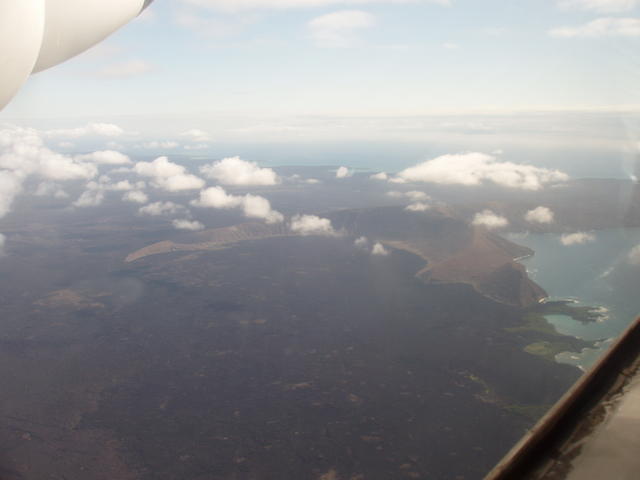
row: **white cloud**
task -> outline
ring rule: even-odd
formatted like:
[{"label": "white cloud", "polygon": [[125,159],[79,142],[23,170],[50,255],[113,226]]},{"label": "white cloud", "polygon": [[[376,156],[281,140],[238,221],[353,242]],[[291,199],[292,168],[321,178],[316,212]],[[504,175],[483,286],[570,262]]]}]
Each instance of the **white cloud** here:
[{"label": "white cloud", "polygon": [[53,180],[72,180],[93,178],[97,173],[97,168],[93,165],[79,162],[68,156],[56,153],[45,147],[40,137],[35,131],[28,129],[16,129],[0,131],[0,155],[0,167],[13,172],[17,175],[25,178],[30,175],[34,175]]},{"label": "white cloud", "polygon": [[417,202],[411,204],[406,207],[405,206],[405,210],[415,212],[423,212],[428,210],[431,208],[428,204],[421,202]]},{"label": "white cloud", "polygon": [[181,133],[180,136],[184,137],[192,141],[197,142],[207,142],[211,140],[209,133],[199,129],[191,129]]},{"label": "white cloud", "polygon": [[304,235],[331,235],[336,234],[330,220],[313,215],[297,215],[292,218],[290,227],[292,231]]},{"label": "white cloud", "polygon": [[404,198],[404,192],[396,191],[389,191],[385,193],[387,194],[386,195],[393,198]]},{"label": "white cloud", "polygon": [[504,217],[497,214],[492,211],[487,209],[483,211],[476,214],[473,219],[472,224],[478,226],[483,226],[490,229],[495,229],[504,227],[508,225],[508,220]]},{"label": "white cloud", "polygon": [[109,137],[117,137],[122,135],[125,133],[123,129],[115,124],[107,123],[90,123],[83,127],[64,129],[59,129],[49,130],[44,132],[47,137],[59,137],[78,138],[91,135]]},{"label": "white cloud", "polygon": [[397,191],[390,191],[386,192],[386,195],[395,198],[407,198],[413,202],[404,209],[408,211],[419,212],[423,212],[431,208],[425,201],[430,200],[431,197],[422,191],[413,190],[405,192]]},{"label": "white cloud", "polygon": [[198,207],[222,209],[228,209],[241,208],[246,217],[263,219],[268,223],[276,223],[281,222],[285,219],[282,214],[272,209],[270,203],[266,198],[249,194],[243,196],[239,196],[228,194],[222,187],[216,186],[201,191],[199,199],[191,201],[191,204]]},{"label": "white cloud", "polygon": [[539,190],[546,184],[557,182],[566,181],[569,177],[561,171],[497,160],[495,156],[474,152],[460,154],[444,155],[403,170],[391,181],[396,183],[417,182],[427,182],[452,185],[456,184],[470,186],[479,185],[485,182],[491,182],[505,187],[529,190]]},{"label": "white cloud", "polygon": [[341,166],[337,169],[336,174],[336,178],[341,179],[349,177],[351,174],[350,170],[347,167]]},{"label": "white cloud", "polygon": [[63,190],[61,186],[53,182],[42,182],[38,184],[38,185],[33,195],[40,196],[48,196],[60,199],[69,197],[69,195]]},{"label": "white cloud", "polygon": [[129,191],[140,188],[144,188],[144,182],[137,182],[136,184],[132,184],[129,180],[122,180],[115,183],[111,183],[106,185],[106,189],[114,191]]},{"label": "white cloud", "polygon": [[228,209],[239,207],[242,203],[242,197],[228,194],[222,187],[217,186],[205,189],[200,192],[200,198],[191,202],[192,205],[205,208]]},{"label": "white cloud", "polygon": [[10,210],[15,197],[22,192],[22,179],[12,172],[4,171],[0,170],[0,218],[4,217]]},{"label": "white cloud", "polygon": [[640,0],[557,0],[558,6],[563,9],[573,9],[591,11],[599,13],[617,13],[630,11],[640,5]]},{"label": "white cloud", "polygon": [[387,249],[379,242],[377,242],[373,247],[371,253],[372,255],[379,256],[387,256],[389,253]]},{"label": "white cloud", "polygon": [[266,223],[279,223],[284,221],[284,216],[279,212],[272,210],[270,203],[266,198],[249,194],[248,194],[241,198],[243,199],[242,208],[243,206],[244,215],[250,218],[256,218],[265,220]]},{"label": "white cloud", "polygon": [[7,214],[16,196],[21,193],[24,181],[30,177],[37,177],[47,180],[59,181],[76,180],[88,180],[96,176],[98,171],[95,165],[79,162],[71,157],[54,152],[45,146],[42,136],[38,131],[28,128],[9,127],[0,129],[0,218]]},{"label": "white cloud", "polygon": [[418,201],[419,200],[426,200],[430,199],[429,195],[421,191],[414,190],[403,193],[405,194],[403,195],[412,200]]},{"label": "white cloud", "polygon": [[358,10],[344,10],[323,15],[315,18],[308,23],[311,37],[316,45],[323,47],[349,47],[357,43],[357,38],[355,34],[358,30],[369,28],[375,25],[375,17],[370,13]]},{"label": "white cloud", "polygon": [[566,234],[562,235],[560,240],[563,245],[568,246],[582,244],[591,243],[595,241],[595,237],[593,234],[584,232],[575,232],[577,233]]},{"label": "white cloud", "polygon": [[126,155],[113,150],[104,150],[82,155],[77,155],[75,158],[80,161],[108,165],[121,165],[130,164],[131,162],[130,158]]},{"label": "white cloud", "polygon": [[169,201],[164,202],[158,201],[142,207],[138,210],[139,214],[152,216],[169,215],[175,214],[185,209],[180,205],[178,205],[173,202]]},{"label": "white cloud", "polygon": [[134,170],[140,175],[151,178],[154,185],[158,188],[168,191],[173,192],[198,189],[202,188],[205,184],[204,180],[194,175],[187,173],[186,168],[182,166],[169,161],[167,157],[162,156],[157,158],[151,162],[140,162],[136,163]]},{"label": "white cloud", "polygon": [[144,192],[137,190],[126,192],[123,196],[121,200],[133,203],[144,204],[148,202],[148,196]]},{"label": "white cloud", "polygon": [[153,65],[145,61],[137,59],[138,60],[131,60],[107,66],[97,72],[97,75],[104,78],[119,78],[117,79],[139,76],[147,73],[153,70]]},{"label": "white cloud", "polygon": [[234,185],[238,186],[261,185],[263,186],[280,184],[280,179],[272,169],[259,167],[257,163],[243,160],[237,156],[223,159],[200,168],[200,172],[208,178],[213,179],[224,185]]},{"label": "white cloud", "polygon": [[172,225],[179,230],[196,231],[203,230],[205,227],[201,222],[192,220],[184,219],[176,219],[172,221]]},{"label": "white cloud", "polygon": [[640,18],[621,18],[608,17],[597,19],[582,25],[576,26],[555,28],[549,31],[549,34],[554,37],[567,38],[594,38],[615,36],[618,37],[640,37]]},{"label": "white cloud", "polygon": [[310,178],[305,180],[305,183],[310,184],[319,184],[321,183],[320,180],[314,178]]},{"label": "white cloud", "polygon": [[382,3],[393,4],[428,3],[444,6],[448,6],[452,4],[452,0],[183,0],[184,3],[224,11],[263,10],[272,9],[282,9],[309,8],[339,5],[356,5]]},{"label": "white cloud", "polygon": [[89,182],[86,188],[87,188],[75,202],[72,204],[77,207],[92,207],[101,205],[103,203],[105,195],[104,190],[97,182]]},{"label": "white cloud", "polygon": [[554,212],[547,207],[540,206],[525,213],[525,220],[530,223],[548,224],[553,223],[554,219]]},{"label": "white cloud", "polygon": [[134,169],[129,167],[117,167],[119,168],[114,168],[110,170],[109,169],[109,174],[113,175],[114,174],[123,174],[134,173]]},{"label": "white cloud", "polygon": [[362,249],[367,250],[369,245],[369,241],[366,236],[362,236],[358,238],[354,241],[355,248],[356,247]]},{"label": "white cloud", "polygon": [[371,175],[369,178],[373,180],[379,180],[384,181],[388,180],[388,174],[385,172],[379,172],[379,173]]},{"label": "white cloud", "polygon": [[631,249],[628,255],[629,262],[633,265],[638,266],[640,266],[640,244],[638,245],[637,245]]},{"label": "white cloud", "polygon": [[174,149],[179,147],[181,145],[175,141],[151,141],[149,142],[145,142],[138,146],[140,148],[157,150],[158,149]]}]

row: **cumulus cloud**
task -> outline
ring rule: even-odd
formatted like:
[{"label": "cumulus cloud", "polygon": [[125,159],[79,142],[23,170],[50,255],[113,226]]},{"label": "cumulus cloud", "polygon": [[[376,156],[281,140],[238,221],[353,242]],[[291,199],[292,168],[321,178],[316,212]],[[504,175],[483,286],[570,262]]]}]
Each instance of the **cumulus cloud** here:
[{"label": "cumulus cloud", "polygon": [[413,202],[404,209],[408,211],[419,212],[423,212],[431,208],[425,201],[430,200],[431,197],[424,192],[415,190],[411,191],[404,192],[398,191],[388,191],[385,195],[395,198],[404,198],[408,199]]},{"label": "cumulus cloud", "polygon": [[384,181],[388,180],[388,174],[385,172],[379,172],[379,173],[371,175],[369,178],[373,180],[379,180]]},{"label": "cumulus cloud", "polygon": [[593,234],[584,232],[574,232],[576,233],[566,234],[562,235],[560,239],[561,243],[566,246],[579,245],[584,244],[591,243],[595,241],[595,237]]},{"label": "cumulus cloud", "polygon": [[113,150],[105,150],[103,151],[97,151],[89,154],[77,155],[75,158],[80,161],[108,165],[121,165],[130,164],[131,162],[130,158],[126,155]]},{"label": "cumulus cloud", "polygon": [[97,175],[97,168],[93,165],[78,161],[68,156],[56,153],[45,147],[41,137],[35,130],[18,128],[0,131],[0,168],[11,171],[16,175],[25,178],[31,174],[52,180],[67,180],[90,179]]},{"label": "cumulus cloud", "polygon": [[146,149],[155,149],[153,150],[162,149],[174,149],[179,147],[181,145],[175,141],[151,141],[149,142],[145,142],[139,145],[138,147]]},{"label": "cumulus cloud", "polygon": [[229,11],[260,10],[275,9],[311,8],[338,5],[352,5],[373,4],[378,3],[382,4],[425,3],[429,3],[444,6],[451,6],[452,0],[182,0],[186,3],[198,6],[211,8],[216,10]]},{"label": "cumulus cloud", "polygon": [[136,59],[114,64],[107,66],[96,72],[99,77],[118,79],[139,76],[145,74],[153,70],[153,65],[143,60]]},{"label": "cumulus cloud", "polygon": [[23,187],[22,178],[12,172],[4,171],[0,170],[0,218],[4,217],[10,210],[16,196],[21,192]]},{"label": "cumulus cloud", "polygon": [[242,202],[242,197],[228,194],[222,187],[215,186],[217,187],[211,187],[201,191],[199,199],[191,201],[191,204],[195,206],[208,208],[223,209],[229,209],[241,206]]},{"label": "cumulus cloud", "polygon": [[249,194],[242,196],[228,194],[222,187],[216,186],[201,191],[199,199],[191,201],[191,204],[198,207],[221,209],[232,209],[237,208],[241,209],[246,217],[263,219],[266,223],[276,223],[281,222],[285,219],[282,214],[272,209],[270,203],[266,198]]},{"label": "cumulus cloud", "polygon": [[356,32],[374,26],[376,22],[375,17],[370,13],[358,10],[343,10],[319,16],[315,18],[308,23],[308,27],[310,31],[310,35],[316,45],[322,47],[336,48],[337,47],[343,48],[355,45],[357,41]]},{"label": "cumulus cloud", "polygon": [[270,203],[266,198],[259,196],[248,194],[241,198],[243,199],[242,206],[244,215],[250,218],[255,218],[262,219],[267,223],[278,223],[284,221],[284,216],[279,212],[272,210]]},{"label": "cumulus cloud", "polygon": [[563,9],[572,9],[590,11],[601,13],[618,13],[630,11],[632,10],[640,4],[640,0],[557,0],[558,6]]},{"label": "cumulus cloud", "polygon": [[107,123],[90,123],[86,125],[87,126],[65,129],[58,129],[48,130],[44,132],[47,137],[57,137],[78,138],[91,135],[109,137],[117,137],[122,135],[125,133],[123,129],[115,124]]},{"label": "cumulus cloud", "polygon": [[561,27],[550,30],[549,34],[554,37],[565,38],[584,38],[615,37],[640,37],[640,18],[628,18],[606,17],[597,19],[582,25]]},{"label": "cumulus cloud", "polygon": [[144,204],[148,202],[148,196],[144,192],[137,190],[126,192],[123,196],[121,200],[133,203]]},{"label": "cumulus cloud", "polygon": [[105,186],[106,189],[114,191],[131,191],[131,190],[144,188],[145,186],[144,182],[137,182],[134,184],[127,180],[122,180],[117,182],[106,185]]},{"label": "cumulus cloud", "polygon": [[356,247],[362,249],[367,250],[369,246],[369,241],[366,236],[362,236],[358,238],[354,241],[355,248]]},{"label": "cumulus cloud", "polygon": [[135,172],[142,176],[151,178],[155,187],[168,191],[173,192],[198,189],[202,188],[205,184],[204,180],[187,172],[185,167],[169,161],[167,157],[163,156],[157,158],[151,162],[137,162],[134,168]]},{"label": "cumulus cloud", "polygon": [[553,223],[554,219],[554,212],[547,207],[540,206],[536,208],[528,211],[527,211],[525,215],[525,220],[530,223],[547,224]]},{"label": "cumulus cloud", "polygon": [[428,210],[431,208],[428,204],[421,202],[415,202],[405,207],[405,210],[415,212],[423,212]]},{"label": "cumulus cloud", "polygon": [[387,194],[386,195],[393,198],[404,198],[404,192],[396,191],[389,191],[385,193]]},{"label": "cumulus cloud", "polygon": [[347,167],[341,166],[337,169],[336,174],[336,178],[341,179],[349,177],[351,174],[350,170]]},{"label": "cumulus cloud", "polygon": [[61,186],[54,182],[42,182],[38,184],[38,185],[33,195],[40,196],[48,196],[59,199],[67,198],[70,196],[62,188]]},{"label": "cumulus cloud", "polygon": [[155,216],[166,215],[170,215],[178,213],[184,209],[182,206],[170,201],[158,201],[142,207],[138,210],[139,214],[146,215]]},{"label": "cumulus cloud", "polygon": [[276,173],[272,169],[259,167],[257,163],[244,160],[237,156],[223,159],[200,168],[200,172],[208,178],[213,179],[224,185],[234,185],[239,186],[260,185],[265,186],[279,184],[280,180]]},{"label": "cumulus cloud", "polygon": [[194,128],[181,133],[180,136],[184,137],[189,140],[195,142],[207,142],[211,140],[210,134],[202,130]]},{"label": "cumulus cloud", "polygon": [[172,221],[172,225],[179,230],[196,231],[203,230],[204,226],[201,222],[193,220],[185,219],[176,219]]},{"label": "cumulus cloud", "polygon": [[405,194],[403,195],[412,200],[426,200],[430,199],[429,194],[428,196],[425,192],[414,190],[403,193]]},{"label": "cumulus cloud", "polygon": [[30,177],[35,177],[48,181],[89,180],[97,175],[98,171],[95,165],[82,162],[68,156],[54,152],[45,146],[42,135],[34,129],[15,127],[0,128],[0,218],[7,214],[17,195],[22,192],[25,180]]},{"label": "cumulus cloud", "polygon": [[[134,190],[140,191],[146,187],[145,182],[141,181],[133,183],[128,180],[122,180],[114,183],[108,175],[101,175],[97,181],[91,181],[86,185],[86,189],[81,195],[72,205],[79,207],[89,207],[101,205],[104,201],[106,192],[110,191],[121,192],[130,192]],[[126,195],[123,199],[125,201]]]},{"label": "cumulus cloud", "polygon": [[504,227],[508,225],[508,220],[504,217],[497,214],[492,211],[487,209],[483,211],[476,214],[473,219],[472,224],[478,226],[483,226],[490,229],[495,229]]},{"label": "cumulus cloud", "polygon": [[385,256],[389,254],[388,250],[379,242],[377,242],[373,247],[371,253],[372,255],[377,256]]},{"label": "cumulus cloud", "polygon": [[74,206],[83,208],[84,207],[93,207],[101,205],[103,203],[105,195],[105,191],[98,182],[89,182],[86,187],[86,189],[77,200],[73,202]]},{"label": "cumulus cloud", "polygon": [[528,190],[539,190],[546,184],[565,181],[569,178],[566,174],[558,170],[554,170],[523,164],[501,161],[494,156],[482,153],[470,152],[460,154],[444,155],[401,171],[391,181],[396,183],[417,182],[473,186],[488,182],[510,188]]},{"label": "cumulus cloud", "polygon": [[629,253],[628,256],[629,263],[635,266],[640,266],[640,244],[632,248]]},{"label": "cumulus cloud", "polygon": [[290,227],[291,231],[304,235],[331,235],[336,234],[330,220],[313,215],[297,215],[292,218]]}]

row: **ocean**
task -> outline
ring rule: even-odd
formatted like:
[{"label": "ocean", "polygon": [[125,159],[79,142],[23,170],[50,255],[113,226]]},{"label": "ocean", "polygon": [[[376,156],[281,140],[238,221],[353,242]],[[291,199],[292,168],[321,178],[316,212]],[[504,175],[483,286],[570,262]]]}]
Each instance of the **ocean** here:
[{"label": "ocean", "polygon": [[535,255],[521,261],[526,267],[531,278],[547,291],[551,300],[570,300],[577,305],[597,308],[602,315],[599,321],[586,324],[564,315],[548,315],[547,320],[555,326],[558,332],[591,341],[597,341],[595,349],[585,349],[582,353],[564,352],[557,356],[557,361],[572,364],[584,369],[588,368],[610,344],[640,313],[640,265],[633,265],[628,254],[633,247],[640,244],[640,228],[627,229],[614,229],[591,232],[595,239],[591,242],[579,245],[565,246],[560,242],[561,234],[515,234],[508,236],[512,240],[535,250]]}]

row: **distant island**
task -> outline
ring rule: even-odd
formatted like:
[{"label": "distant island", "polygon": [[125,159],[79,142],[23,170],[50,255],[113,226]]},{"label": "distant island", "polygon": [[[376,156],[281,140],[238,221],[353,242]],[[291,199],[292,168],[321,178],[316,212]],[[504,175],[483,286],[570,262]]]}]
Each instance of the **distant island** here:
[{"label": "distant island", "polygon": [[[443,209],[435,209],[417,214],[394,206],[343,210],[326,214],[339,235],[355,237],[365,236],[390,248],[406,251],[422,258],[427,264],[418,269],[416,276],[426,283],[467,284],[486,297],[504,304],[521,307],[532,307],[547,297],[547,293],[527,276],[526,270],[516,259],[532,255],[532,250],[505,239],[482,227],[474,226]],[[217,250],[239,242],[279,237],[301,236],[296,232],[292,231],[286,223],[272,224],[248,222],[228,227],[211,229],[191,234],[191,242],[176,242],[169,240],[157,242],[130,253],[124,260],[128,263],[150,256],[179,251],[196,251]]]}]

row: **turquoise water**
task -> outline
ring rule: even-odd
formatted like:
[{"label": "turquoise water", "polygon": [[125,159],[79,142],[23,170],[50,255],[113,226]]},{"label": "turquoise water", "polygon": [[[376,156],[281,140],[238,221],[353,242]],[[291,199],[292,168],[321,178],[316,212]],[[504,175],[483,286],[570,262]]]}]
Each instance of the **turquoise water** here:
[{"label": "turquoise water", "polygon": [[640,266],[631,264],[628,253],[635,246],[640,244],[640,229],[615,229],[593,232],[596,241],[583,245],[563,246],[559,234],[543,234],[511,235],[509,239],[533,249],[536,255],[520,261],[526,266],[530,276],[547,291],[551,299],[573,300],[577,305],[598,307],[602,318],[597,322],[585,324],[563,315],[547,315],[548,319],[560,333],[598,342],[596,349],[587,349],[580,354],[566,352],[559,355],[556,360],[585,368],[592,364],[615,337],[621,333],[640,312]]}]

